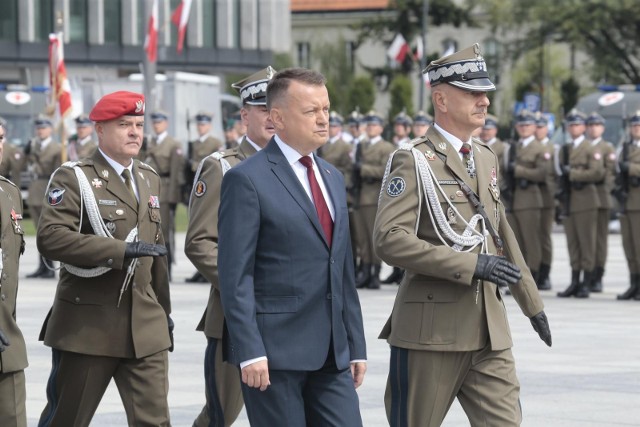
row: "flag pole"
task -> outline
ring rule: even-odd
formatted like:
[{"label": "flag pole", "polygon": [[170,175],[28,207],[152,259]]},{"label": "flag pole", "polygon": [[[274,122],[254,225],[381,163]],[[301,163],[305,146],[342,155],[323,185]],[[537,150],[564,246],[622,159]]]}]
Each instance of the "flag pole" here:
[{"label": "flag pole", "polygon": [[[157,69],[157,63],[150,61],[146,52],[143,47],[143,63],[142,61],[143,69],[143,93],[145,98],[144,131],[145,135],[150,133],[150,114],[154,108],[155,102],[154,96],[156,91],[156,81],[155,76]],[[153,4],[154,0],[148,0],[144,2],[144,10],[145,22],[148,23],[152,14]]]},{"label": "flag pole", "polygon": [[[68,143],[66,127],[62,112],[58,107],[59,115],[58,129],[61,146],[61,163],[65,163],[67,160],[67,155]],[[57,61],[59,60],[57,52],[55,58],[56,58],[55,71],[56,75],[55,84],[52,84],[52,88],[54,96],[53,101],[53,115],[55,112],[55,105],[59,102],[58,73]],[[63,16],[61,10],[56,10],[56,35],[64,35],[63,28]],[[64,37],[58,37],[57,43],[64,45]],[[52,67],[51,60],[50,58],[50,67]]]},{"label": "flag pole", "polygon": [[422,72],[427,66],[426,62],[427,52],[427,32],[428,10],[428,0],[423,0],[423,4],[421,34],[422,39],[423,43],[423,54],[420,60],[420,72],[419,76],[420,82],[419,110],[420,111],[424,111],[425,83],[424,78]]}]

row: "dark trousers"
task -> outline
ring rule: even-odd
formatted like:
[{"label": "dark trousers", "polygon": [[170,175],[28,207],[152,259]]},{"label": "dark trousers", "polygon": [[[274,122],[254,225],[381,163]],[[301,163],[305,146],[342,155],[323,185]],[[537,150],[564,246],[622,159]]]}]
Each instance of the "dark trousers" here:
[{"label": "dark trousers", "polygon": [[206,403],[194,423],[194,427],[224,427],[231,426],[238,416],[243,406],[241,387],[241,380],[238,367],[222,360],[222,346],[219,339],[207,337],[208,342],[205,354],[204,366]]},{"label": "dark trousers", "polygon": [[52,369],[47,386],[47,404],[41,415],[38,427],[78,427],[89,426],[92,418],[112,378],[114,379],[123,403],[129,426],[146,427],[170,426],[167,397],[168,389],[168,358],[166,350],[140,359],[129,359],[101,356],[94,356],[52,349]]}]

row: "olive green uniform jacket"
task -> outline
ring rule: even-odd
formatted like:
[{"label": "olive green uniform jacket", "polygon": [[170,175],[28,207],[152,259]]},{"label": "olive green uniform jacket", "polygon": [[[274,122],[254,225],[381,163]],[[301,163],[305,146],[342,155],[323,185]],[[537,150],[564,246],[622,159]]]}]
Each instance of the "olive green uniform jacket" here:
[{"label": "olive green uniform jacket", "polygon": [[61,164],[61,144],[52,140],[44,149],[40,148],[41,141],[32,140],[30,150],[27,160],[33,176],[33,179],[29,185],[27,202],[30,207],[35,206],[39,207],[43,205],[43,198],[50,177],[53,173]]},{"label": "olive green uniform jacket", "polygon": [[87,218],[87,211],[83,212],[81,225],[79,184],[73,169],[66,164],[55,173],[48,190],[37,233],[38,250],[47,258],[80,267],[89,268],[104,266],[113,269],[100,276],[89,278],[78,277],[62,269],[52,309],[46,319],[40,337],[46,345],[60,350],[91,355],[127,358],[141,358],[170,348],[167,318],[171,311],[167,263],[166,257],[144,257],[139,259],[134,278],[124,293],[119,308],[118,300],[128,267],[132,260],[124,258],[126,237],[137,224],[139,231],[138,240],[150,243],[165,244],[160,225],[161,220],[157,201],[160,190],[160,180],[154,169],[134,159],[133,174],[139,197],[138,203],[99,150],[93,156],[78,163],[91,185],[101,216],[114,238],[96,236]]},{"label": "olive green uniform jacket", "polygon": [[[379,257],[388,263],[406,269],[406,274],[398,291],[392,313],[380,336],[396,347],[418,350],[441,351],[474,351],[485,347],[489,341],[492,350],[501,350],[513,346],[506,311],[500,291],[493,282],[473,280],[478,257],[479,247],[471,252],[457,252],[442,243],[436,234],[425,203],[422,182],[418,186],[414,157],[410,151],[398,150],[393,157],[388,178],[382,189],[374,231],[375,249]],[[543,304],[534,281],[526,265],[515,237],[507,221],[495,176],[498,166],[497,157],[486,145],[475,139],[473,144],[477,181],[470,178],[458,154],[434,127],[430,127],[425,137],[413,140],[414,148],[428,155],[428,162],[446,194],[467,221],[477,212],[457,184],[451,184],[453,177],[450,167],[476,191],[492,224],[503,240],[505,256],[520,267],[523,273],[522,280],[509,288],[522,312],[529,318],[543,311]],[[388,185],[395,177],[395,182],[404,181],[405,189],[391,193]],[[488,253],[497,254],[493,240],[487,236]],[[433,143],[435,150],[446,157],[446,165],[427,143],[427,138]],[[451,226],[459,233],[465,230],[461,220]],[[439,203],[447,209],[444,196],[438,193]]]},{"label": "olive green uniform jacket", "polygon": [[19,190],[21,187],[21,173],[25,162],[25,158],[24,154],[20,148],[13,144],[6,141],[4,144],[2,161],[0,164],[0,176],[11,179],[11,180]]}]

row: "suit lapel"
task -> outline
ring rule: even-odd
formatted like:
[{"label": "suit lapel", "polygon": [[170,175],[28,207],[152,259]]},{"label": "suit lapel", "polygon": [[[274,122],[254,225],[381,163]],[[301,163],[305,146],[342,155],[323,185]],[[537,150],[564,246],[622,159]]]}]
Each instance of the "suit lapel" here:
[{"label": "suit lapel", "polygon": [[458,154],[450,143],[432,126],[428,130],[427,135],[428,139],[433,143],[435,150],[445,156],[446,156],[446,166],[452,170],[458,178],[462,179],[466,183],[472,188],[474,188],[476,184],[469,175]]},{"label": "suit lapel", "polygon": [[473,146],[474,151],[477,183],[478,186],[477,193],[480,197],[489,186],[489,181],[495,172],[496,176],[498,171],[491,171],[489,167],[494,168],[495,163],[493,161],[489,161],[489,158],[494,156],[489,152],[489,148],[481,144],[474,141]]},{"label": "suit lapel", "polygon": [[278,179],[293,198],[305,213],[325,243],[327,243],[315,209],[315,207],[294,172],[291,166],[273,138],[264,150],[268,160],[273,164],[271,168]]},{"label": "suit lapel", "polygon": [[134,212],[137,211],[137,204],[122,180],[97,149],[93,157],[96,174],[107,183],[106,188],[107,190],[130,207],[131,207]]},{"label": "suit lapel", "polygon": [[149,206],[148,202],[151,196],[150,189],[149,177],[146,175],[151,172],[144,170],[140,169],[138,163],[134,161],[134,165],[133,170],[134,178],[138,192],[139,199],[138,208],[138,217],[140,221],[147,213]]}]

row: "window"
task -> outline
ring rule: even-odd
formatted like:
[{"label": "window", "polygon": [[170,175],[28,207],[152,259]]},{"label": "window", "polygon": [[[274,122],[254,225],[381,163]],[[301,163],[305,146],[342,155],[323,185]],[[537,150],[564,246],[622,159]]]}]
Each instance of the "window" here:
[{"label": "window", "polygon": [[0,40],[7,41],[17,41],[17,25],[18,19],[17,0],[4,1],[2,12],[0,15]]},{"label": "window", "polygon": [[53,2],[49,0],[36,0],[34,3],[35,41],[49,41],[49,34],[53,32],[54,28],[53,27],[54,14],[53,9]]},{"label": "window", "polygon": [[[170,31],[170,45],[177,45],[178,37],[178,30],[177,26],[172,23],[171,22],[172,15],[175,10],[181,2],[181,0],[170,0],[169,3],[170,9],[169,14],[166,18],[167,23],[164,29]],[[185,33],[185,41],[187,37]],[[186,40],[185,45],[186,47]]]},{"label": "window", "polygon": [[69,42],[87,42],[87,5],[86,0],[69,0]]},{"label": "window", "polygon": [[233,25],[233,35],[232,46],[238,48],[242,47],[241,46],[242,21],[241,16],[241,8],[240,1],[232,1],[233,7],[233,16],[234,18],[231,25]]},{"label": "window", "polygon": [[310,68],[310,44],[307,42],[301,42],[297,44],[297,61],[299,67]]},{"label": "window", "polygon": [[112,44],[119,45],[121,42],[121,0],[110,0],[103,3],[104,29],[104,44]]},{"label": "window", "polygon": [[216,9],[216,2],[213,0],[206,0],[202,2],[202,46],[211,48],[217,46],[216,33],[216,20],[217,16]]},{"label": "window", "polygon": [[145,5],[145,0],[137,0],[137,18],[136,22],[137,26],[137,40],[134,41],[134,44],[139,45],[143,45],[147,31],[148,19],[145,13],[146,12]]}]

